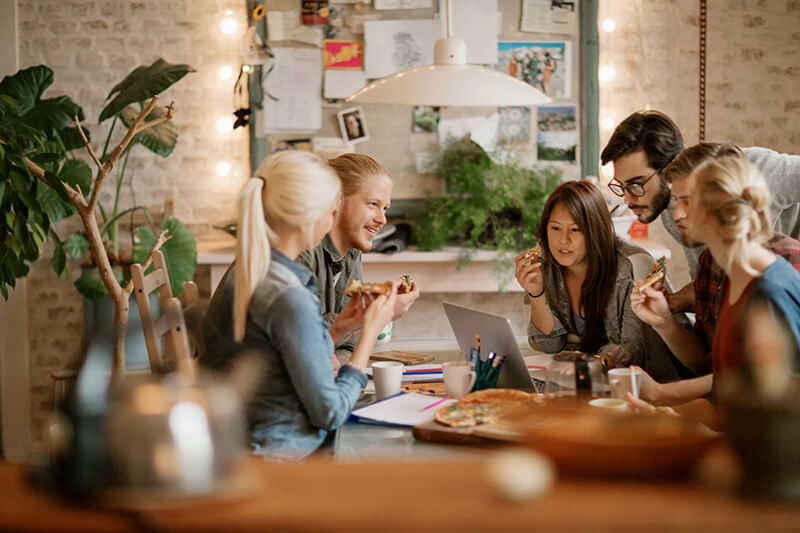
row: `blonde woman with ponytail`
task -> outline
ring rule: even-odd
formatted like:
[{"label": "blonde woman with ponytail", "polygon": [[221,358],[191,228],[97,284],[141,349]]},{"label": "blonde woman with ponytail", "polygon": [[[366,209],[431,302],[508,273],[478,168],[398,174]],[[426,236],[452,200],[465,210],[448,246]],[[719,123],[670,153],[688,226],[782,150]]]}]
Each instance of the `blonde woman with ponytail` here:
[{"label": "blonde woman with ponytail", "polygon": [[[208,355],[205,364],[215,370],[226,370],[241,352],[256,352],[263,360],[265,368],[257,393],[247,411],[251,442],[257,453],[280,459],[301,459],[321,446],[330,432],[346,421],[367,380],[363,372],[379,332],[392,318],[396,295],[379,296],[367,304],[354,300],[341,312],[336,322],[326,326],[321,317],[315,279],[310,271],[294,261],[300,253],[317,246],[333,225],[341,191],[339,178],[322,159],[308,152],[286,151],[270,157],[247,182],[240,193],[236,260],[227,271],[212,299],[204,324]],[[364,333],[349,362],[335,375],[331,363],[335,341],[362,324]]]}]

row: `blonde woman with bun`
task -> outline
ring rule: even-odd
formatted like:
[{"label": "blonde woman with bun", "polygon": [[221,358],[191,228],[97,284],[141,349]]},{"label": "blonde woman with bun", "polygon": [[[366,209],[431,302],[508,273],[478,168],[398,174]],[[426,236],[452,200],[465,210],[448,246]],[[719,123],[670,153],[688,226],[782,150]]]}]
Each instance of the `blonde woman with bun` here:
[{"label": "blonde woman with bun", "polygon": [[[340,179],[325,162],[313,154],[299,151],[284,151],[270,157],[244,186],[239,196],[236,259],[224,276],[211,301],[204,325],[208,354],[205,364],[215,370],[226,370],[241,352],[256,352],[262,359],[265,367],[255,398],[248,407],[247,415],[251,442],[256,453],[279,459],[301,459],[319,448],[331,432],[346,421],[367,380],[364,370],[378,334],[392,317],[396,296],[379,296],[365,306],[360,299],[353,299],[330,327],[322,321],[314,276],[308,269],[294,262],[301,252],[315,247],[332,228],[341,193]],[[331,363],[335,342],[355,328],[363,325],[364,333],[349,362],[335,376]]]},{"label": "blonde woman with bun", "polygon": [[[791,370],[795,375],[800,368],[800,276],[787,260],[766,249],[763,245],[773,234],[770,212],[770,195],[765,180],[756,167],[745,158],[728,156],[704,162],[690,176],[692,194],[689,205],[687,237],[706,246],[715,261],[721,266],[728,278],[711,348],[712,376],[696,378],[696,384],[680,382],[661,385],[657,397],[668,400],[672,397],[687,401],[687,390],[701,390],[729,376],[747,372],[743,347],[748,345],[748,324],[754,309],[768,309],[773,325],[787,333],[788,349],[791,356]],[[663,296],[657,295],[651,287],[641,291],[635,291],[631,298],[633,307],[639,316]],[[701,400],[684,404],[677,410],[701,419],[714,420]],[[643,393],[654,384],[647,382],[642,387]],[[629,397],[630,401],[642,406],[647,404]]]}]

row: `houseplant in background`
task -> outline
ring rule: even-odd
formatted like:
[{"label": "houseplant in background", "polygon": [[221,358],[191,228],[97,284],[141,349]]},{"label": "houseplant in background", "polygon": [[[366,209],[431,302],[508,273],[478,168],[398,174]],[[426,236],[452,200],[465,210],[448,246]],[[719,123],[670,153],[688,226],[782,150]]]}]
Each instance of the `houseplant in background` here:
[{"label": "houseplant in background", "polygon": [[494,264],[496,277],[502,288],[513,278],[513,257],[520,251],[535,246],[541,211],[549,195],[561,182],[562,172],[555,167],[525,168],[511,161],[496,163],[480,146],[467,139],[449,144],[442,153],[437,168],[437,175],[445,182],[446,194],[428,201],[415,217],[414,240],[423,250],[437,250],[448,244],[457,244],[465,247],[459,259],[459,268],[468,263],[479,248],[496,250],[499,254]]},{"label": "houseplant in background", "polygon": [[[13,287],[17,279],[28,274],[30,264],[38,259],[48,238],[53,244],[52,266],[59,275],[68,276],[67,254],[76,260],[89,251],[95,268],[85,270],[75,285],[86,297],[99,298],[108,290],[115,304],[114,345],[114,366],[124,365],[124,342],[129,299],[121,303],[123,267],[130,262],[145,262],[150,249],[161,247],[166,257],[174,292],[179,295],[184,282],[194,277],[196,250],[192,234],[175,218],[163,220],[160,229],[155,226],[146,208],[136,205],[124,210],[119,210],[119,199],[131,150],[138,144],[166,158],[177,143],[177,131],[171,121],[173,107],[156,108],[157,96],[193,70],[189,65],[172,65],[160,59],[148,66],[138,67],[112,89],[100,116],[100,122],[113,119],[102,153],[98,157],[80,123],[84,117],[81,109],[67,96],[43,99],[42,94],[53,82],[53,71],[45,66],[34,66],[0,81],[0,209],[4,214],[0,230],[0,292],[7,297],[7,286]],[[149,224],[130,229],[135,235],[132,257],[121,257],[119,242],[120,220],[138,211],[145,212]],[[123,164],[117,176],[113,206],[105,207],[99,203],[100,190],[119,159]],[[85,229],[62,239],[52,224],[78,211]],[[94,179],[89,165],[74,158],[73,149],[86,148],[98,170]],[[118,121],[128,127],[114,150],[108,150]],[[170,235],[166,243],[156,235],[165,231]]]}]

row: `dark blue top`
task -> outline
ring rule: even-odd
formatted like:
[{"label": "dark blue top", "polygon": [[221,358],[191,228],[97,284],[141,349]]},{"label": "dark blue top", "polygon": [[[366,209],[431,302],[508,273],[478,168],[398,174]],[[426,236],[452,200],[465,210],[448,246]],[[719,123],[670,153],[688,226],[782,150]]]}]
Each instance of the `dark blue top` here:
[{"label": "dark blue top", "polygon": [[343,366],[336,377],[330,364],[334,349],[326,324],[322,320],[315,280],[310,271],[273,248],[268,273],[256,288],[250,300],[244,338],[240,344],[233,340],[233,308],[235,263],[228,269],[213,297],[204,321],[204,331],[207,347],[207,366],[219,370],[227,370],[240,352],[255,352],[263,357],[265,368],[258,390],[249,405],[247,414],[252,444],[258,453],[282,459],[301,459],[316,450],[330,432],[345,422],[368,380],[364,373],[349,365]]},{"label": "dark blue top", "polygon": [[753,305],[760,303],[766,304],[775,320],[791,331],[794,342],[794,348],[793,373],[800,373],[800,275],[789,262],[782,257],[778,256],[775,261],[764,270],[761,276],[754,280],[748,305],[751,310]]}]

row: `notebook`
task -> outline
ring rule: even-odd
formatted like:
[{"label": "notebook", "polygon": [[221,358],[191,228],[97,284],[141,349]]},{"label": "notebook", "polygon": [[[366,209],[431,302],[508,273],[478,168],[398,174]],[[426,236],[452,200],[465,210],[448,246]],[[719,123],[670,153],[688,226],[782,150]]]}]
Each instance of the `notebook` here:
[{"label": "notebook", "polygon": [[353,411],[349,420],[355,422],[410,427],[432,420],[437,409],[454,402],[453,399],[421,394],[413,393],[402,393],[371,404]]}]

